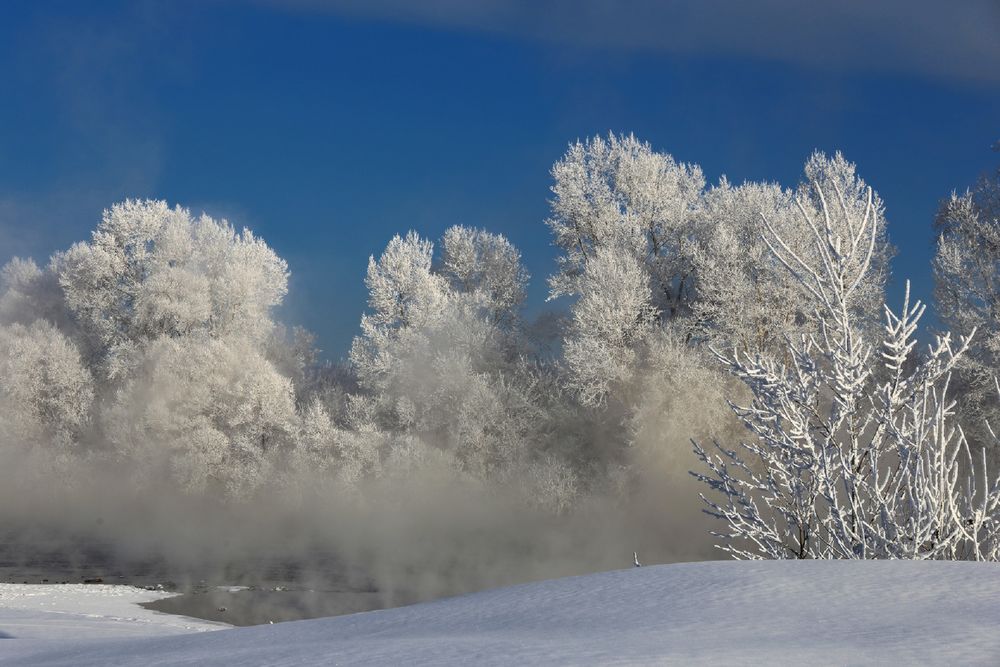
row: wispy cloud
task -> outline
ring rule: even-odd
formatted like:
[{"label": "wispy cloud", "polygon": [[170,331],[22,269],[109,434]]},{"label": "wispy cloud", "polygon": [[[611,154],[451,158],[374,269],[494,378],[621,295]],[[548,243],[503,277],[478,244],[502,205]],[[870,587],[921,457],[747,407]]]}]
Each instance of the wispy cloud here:
[{"label": "wispy cloud", "polygon": [[1000,84],[1000,4],[994,0],[964,0],[958,3],[935,0],[839,0],[835,2],[811,2],[800,0],[620,0],[421,0],[258,0],[264,4],[285,10],[325,12],[365,19],[397,21],[462,30],[482,31],[589,48],[654,51],[713,56],[743,56],[835,70],[892,72],[985,85]]}]

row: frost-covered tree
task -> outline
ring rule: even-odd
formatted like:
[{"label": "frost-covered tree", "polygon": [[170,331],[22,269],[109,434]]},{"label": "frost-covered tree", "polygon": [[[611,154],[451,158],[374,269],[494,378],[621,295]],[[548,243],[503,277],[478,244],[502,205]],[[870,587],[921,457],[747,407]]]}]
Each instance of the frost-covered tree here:
[{"label": "frost-covered tree", "polygon": [[813,255],[807,257],[793,249],[770,224],[766,241],[778,259],[815,298],[819,332],[789,340],[787,364],[765,355],[719,354],[719,359],[751,390],[752,403],[733,408],[748,430],[748,438],[732,450],[717,443],[718,454],[711,454],[695,443],[695,450],[709,472],[693,473],[711,487],[707,511],[725,522],[727,529],[717,534],[723,548],[738,558],[963,558],[995,561],[1000,555],[1000,479],[988,479],[985,460],[974,461],[963,434],[953,421],[953,402],[948,396],[949,374],[969,343],[964,336],[954,345],[949,335],[939,336],[922,359],[914,359],[915,331],[924,307],[905,301],[900,315],[886,309],[886,323],[880,346],[873,341],[853,307],[861,297],[878,242],[880,218],[870,190],[863,213],[853,206],[837,181],[813,180],[816,211],[801,203],[800,213],[813,234]]},{"label": "frost-covered tree", "polygon": [[38,320],[27,326],[17,323],[6,326],[0,325],[0,429],[3,446],[54,445],[62,455],[75,449],[90,421],[94,398],[94,380],[82,360],[79,351],[68,338],[47,321]]},{"label": "frost-covered tree", "polygon": [[[516,325],[525,292],[527,273],[520,262],[520,254],[503,236],[455,225],[446,231],[442,240],[442,255],[438,268],[434,267],[434,245],[411,231],[406,237],[394,236],[379,258],[370,257],[365,284],[369,293],[369,311],[362,316],[362,334],[353,341],[351,359],[362,382],[370,389],[381,389],[395,362],[413,356],[411,346],[426,344],[429,332],[439,330],[437,335],[457,337],[450,342],[463,348],[476,345],[475,341],[509,331]],[[457,318],[464,322],[455,327]]]},{"label": "frost-covered tree", "polygon": [[804,326],[809,308],[801,288],[780,265],[763,241],[762,213],[784,232],[791,231],[797,222],[791,193],[775,184],[747,183],[734,187],[725,178],[705,194],[704,214],[712,231],[697,249],[694,262],[698,276],[697,297],[693,302],[694,328],[698,337],[747,352],[770,350],[784,343],[784,336],[797,332]]},{"label": "frost-covered tree", "polygon": [[351,359],[365,394],[353,397],[350,409],[353,430],[382,438],[381,457],[390,458],[395,447],[404,447],[397,454],[423,457],[423,448],[447,453],[457,468],[478,478],[496,481],[507,478],[531,457],[532,434],[544,421],[538,411],[539,394],[530,364],[519,356],[519,322],[527,276],[516,249],[502,236],[463,227],[452,227],[444,233],[439,261],[435,262],[433,244],[412,232],[405,237],[394,237],[379,258],[370,258],[366,283],[369,289],[369,310],[362,319],[362,332],[352,344]]},{"label": "frost-covered tree", "polygon": [[411,231],[406,237],[395,236],[378,259],[370,257],[365,281],[369,296],[368,301],[369,311],[362,316],[361,324],[362,334],[354,339],[349,356],[363,385],[371,391],[384,390],[389,379],[397,353],[394,349],[405,343],[410,331],[417,331],[439,319],[447,299],[447,284],[444,278],[432,272],[433,244]]},{"label": "frost-covered tree", "polygon": [[287,290],[288,266],[263,242],[246,229],[238,233],[227,223],[204,215],[194,219],[186,208],[169,208],[165,202],[129,200],[107,209],[90,242],[78,243],[53,261],[67,306],[87,336],[91,351],[112,377],[127,371],[136,351],[145,343],[161,337],[178,337],[199,332],[218,337],[233,333],[260,341],[273,330],[270,310],[281,302]]},{"label": "frost-covered tree", "polygon": [[552,216],[547,222],[563,255],[558,258],[559,271],[550,278],[551,297],[578,295],[587,264],[598,249],[627,254],[643,266],[649,278],[653,306],[669,318],[685,312],[689,305],[692,283],[691,250],[701,231],[698,213],[704,180],[700,167],[676,162],[671,156],[653,151],[650,145],[631,136],[612,135],[606,140],[599,137],[571,144],[566,154],[552,169],[553,183]]},{"label": "frost-covered tree", "polygon": [[550,278],[550,299],[562,296],[578,297],[565,341],[569,383],[587,405],[602,404],[611,387],[618,386],[635,370],[630,366],[643,335],[658,318],[677,318],[690,313],[695,280],[692,257],[705,229],[704,218],[699,215],[704,179],[699,166],[677,163],[671,156],[657,152],[633,136],[611,135],[606,140],[599,137],[571,144],[566,154],[552,169],[553,183],[552,216],[547,222],[562,253],[558,260],[558,272]]},{"label": "frost-covered tree", "polygon": [[32,260],[15,257],[0,269],[0,323],[18,323],[28,325],[38,320],[45,320],[56,325],[63,331],[74,332],[71,315],[66,306],[56,273],[49,267],[41,268]]},{"label": "frost-covered tree", "polygon": [[[796,209],[800,206],[805,210],[800,219],[805,219],[806,214],[815,221],[823,220],[823,224],[829,226],[834,236],[847,239],[855,237],[857,221],[869,216],[873,221],[873,238],[870,255],[865,262],[859,256],[848,259],[847,269],[861,276],[856,287],[845,298],[845,304],[860,327],[874,334],[880,329],[879,314],[885,305],[885,286],[889,276],[889,262],[896,251],[887,239],[887,223],[884,204],[881,198],[856,172],[856,165],[850,162],[838,151],[831,157],[817,150],[810,156],[804,167],[804,177],[796,191]],[[798,229],[799,245],[802,249],[801,256],[813,266],[819,266],[823,261],[822,252],[816,247],[810,226],[803,227],[800,222]]]},{"label": "frost-covered tree", "polygon": [[140,480],[164,473],[184,488],[193,491],[217,488],[232,496],[246,495],[268,479],[272,468],[279,465],[293,447],[297,421],[292,382],[275,368],[248,339],[216,338],[204,335],[179,338],[161,337],[144,348],[133,371],[101,414],[106,436],[115,455],[136,468]]},{"label": "frost-covered tree", "polygon": [[944,325],[962,334],[978,331],[968,352],[959,363],[960,394],[959,402],[963,426],[977,444],[982,445],[993,441],[985,424],[1000,425],[1000,405],[994,387],[994,377],[1000,374],[1000,169],[994,174],[983,176],[973,188],[961,194],[955,193],[941,204],[936,216],[937,248],[934,260],[935,296],[938,314]]},{"label": "frost-covered tree", "polygon": [[[700,168],[681,164],[632,137],[611,136],[574,144],[553,169],[553,215],[548,223],[563,254],[559,259],[559,271],[550,279],[551,297],[566,295],[578,298],[565,336],[568,382],[586,405],[598,405],[635,375],[634,359],[640,356],[644,337],[635,333],[668,323],[694,341],[733,345],[747,352],[780,350],[786,335],[815,331],[814,300],[777,262],[762,239],[764,213],[792,249],[811,261],[815,259],[811,233],[799,209],[816,218],[824,204],[808,182],[841,195],[845,209],[853,215],[865,211],[867,186],[840,152],[831,157],[816,151],[805,164],[803,182],[795,193],[773,184],[749,183],[734,187],[723,177],[718,186],[705,190]],[[878,236],[865,279],[851,298],[851,308],[871,326],[877,326],[877,318],[871,317],[881,303],[892,250],[886,238],[883,205],[876,193],[872,198],[873,214],[879,221]],[[826,209],[831,226],[840,233],[848,232],[842,209]],[[608,332],[609,317],[618,318],[616,334]]]},{"label": "frost-covered tree", "polygon": [[[843,204],[853,217],[862,218],[867,204],[867,184],[856,175],[856,167],[837,152],[832,158],[816,151],[805,164],[803,182],[794,193],[775,184],[747,183],[735,187],[725,179],[705,193],[702,211],[710,230],[695,252],[696,293],[692,303],[695,334],[717,345],[731,346],[751,354],[755,352],[782,353],[786,336],[817,331],[814,317],[815,299],[779,262],[765,243],[764,217],[790,248],[807,260],[818,264],[812,232],[803,216],[807,213],[813,220],[822,218],[823,202],[817,192],[826,192],[843,199]],[[872,213],[877,219],[878,234],[866,275],[849,299],[858,322],[874,328],[881,303],[892,251],[885,234],[884,209],[878,194],[872,193]],[[851,234],[839,201],[826,208],[829,223],[836,234],[843,236]],[[805,185],[814,182],[819,189]]]},{"label": "frost-covered tree", "polygon": [[585,405],[599,405],[613,387],[620,387],[632,377],[637,359],[637,347],[652,330],[658,311],[653,307],[648,275],[633,256],[616,252],[609,248],[598,248],[593,251],[577,283],[581,293],[572,310],[572,320],[564,346],[565,361],[570,372],[571,384]]},{"label": "frost-covered tree", "polygon": [[446,230],[441,241],[440,273],[448,280],[453,290],[459,293],[470,295],[478,301],[492,323],[507,327],[516,326],[520,308],[523,304],[529,275],[522,264],[520,253],[504,236],[477,229],[455,225]]},{"label": "frost-covered tree", "polygon": [[89,242],[78,243],[65,253],[56,253],[44,270],[29,260],[11,260],[0,274],[0,321],[3,343],[2,376],[5,382],[3,417],[42,425],[32,443],[42,448],[69,442],[80,455],[95,456],[127,466],[135,480],[172,478],[182,488],[198,491],[213,487],[232,495],[246,494],[283,467],[307,416],[297,412],[296,383],[306,384],[306,366],[313,362],[310,337],[297,334],[288,339],[271,315],[287,291],[287,264],[248,230],[237,233],[229,224],[157,201],[129,201],[108,208]]}]

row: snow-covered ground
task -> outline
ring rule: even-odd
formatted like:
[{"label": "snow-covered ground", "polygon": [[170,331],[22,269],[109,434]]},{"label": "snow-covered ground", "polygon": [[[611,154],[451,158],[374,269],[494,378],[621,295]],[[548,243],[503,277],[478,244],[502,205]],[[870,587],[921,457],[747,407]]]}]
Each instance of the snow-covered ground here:
[{"label": "snow-covered ground", "polygon": [[[1000,565],[953,562],[906,562],[786,561],[782,562],[714,562],[645,567],[504,588],[402,608],[323,619],[171,636],[82,638],[78,632],[63,636],[59,626],[19,628],[16,616],[0,615],[0,629],[14,638],[0,640],[0,661],[4,664],[61,665],[150,665],[509,664],[791,664],[1000,664]],[[137,620],[137,633],[162,634],[165,626]],[[95,592],[95,604],[106,604],[109,596],[88,589]],[[105,615],[120,615],[117,607]],[[81,601],[77,614],[88,607]]]},{"label": "snow-covered ground", "polygon": [[31,643],[41,648],[55,642],[80,641],[92,642],[98,640],[173,635],[221,629],[231,626],[186,617],[164,614],[143,608],[138,604],[167,597],[173,593],[147,590],[125,585],[62,584],[16,584],[0,583],[0,637],[5,645],[0,648],[0,658],[5,654],[6,645],[12,638],[18,644]]}]

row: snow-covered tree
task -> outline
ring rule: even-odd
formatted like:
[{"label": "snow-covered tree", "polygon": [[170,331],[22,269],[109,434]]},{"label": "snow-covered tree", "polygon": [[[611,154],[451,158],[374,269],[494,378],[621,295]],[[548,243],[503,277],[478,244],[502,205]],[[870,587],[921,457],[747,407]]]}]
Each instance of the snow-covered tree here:
[{"label": "snow-covered tree", "polygon": [[[810,262],[818,264],[812,235],[799,206],[814,220],[822,217],[823,203],[817,191],[843,197],[843,205],[855,218],[863,217],[867,202],[867,184],[857,176],[855,166],[837,152],[832,158],[816,151],[805,164],[803,181],[796,194],[775,184],[747,183],[734,187],[724,178],[706,193],[702,210],[710,230],[695,252],[696,294],[692,301],[694,334],[716,345],[732,346],[751,354],[758,351],[781,354],[786,336],[818,331],[813,315],[816,305],[813,295],[784,269],[765,244],[763,215],[791,249]],[[872,193],[872,215],[876,216],[878,234],[867,274],[849,299],[858,322],[875,328],[888,272],[888,263],[893,251],[886,238],[883,206],[877,194]],[[829,225],[842,237],[851,234],[839,202],[831,202]]]},{"label": "snow-covered tree", "polygon": [[5,402],[2,418],[16,418],[21,425],[39,424],[31,444],[44,447],[70,442],[81,455],[106,457],[127,467],[133,479],[170,478],[189,491],[217,487],[232,495],[246,494],[284,466],[304,423],[315,423],[308,412],[299,416],[295,399],[307,397],[306,366],[314,363],[310,337],[299,332],[289,338],[271,316],[287,290],[287,264],[247,229],[238,234],[228,223],[159,202],[128,200],[107,210],[89,242],[78,243],[65,253],[56,253],[44,270],[31,261],[14,259],[0,273],[0,332]]},{"label": "snow-covered tree", "polygon": [[558,258],[559,271],[550,278],[551,297],[579,295],[586,266],[597,249],[626,254],[640,263],[648,274],[653,306],[670,318],[685,312],[689,305],[692,284],[691,249],[701,230],[698,213],[705,178],[698,166],[678,163],[669,155],[658,153],[632,135],[618,136],[611,134],[607,140],[597,137],[572,144],[563,158],[552,169],[553,183],[552,216],[547,222],[563,255]]},{"label": "snow-covered tree", "polygon": [[[700,168],[681,164],[634,138],[613,136],[574,143],[553,169],[553,214],[548,223],[563,254],[559,258],[559,270],[550,280],[550,298],[567,295],[577,298],[565,337],[569,382],[587,405],[603,403],[611,387],[621,387],[637,370],[629,364],[639,354],[644,337],[635,333],[670,322],[694,341],[737,346],[747,352],[781,349],[784,336],[816,330],[813,296],[786,273],[762,241],[763,212],[793,250],[814,262],[812,236],[798,209],[816,218],[824,204],[809,183],[842,197],[844,209],[855,215],[865,210],[867,186],[857,175],[855,166],[838,153],[831,157],[816,151],[805,164],[803,182],[796,193],[773,184],[749,183],[734,187],[724,178],[706,192]],[[876,193],[872,198],[873,215],[879,220],[878,237],[865,280],[851,297],[851,308],[872,327],[878,320],[870,316],[882,301],[892,249],[885,236],[884,209]],[[841,209],[828,209],[829,223],[839,234],[849,232]],[[613,312],[618,321],[612,326],[608,318]],[[619,328],[612,335],[608,325]]]},{"label": "snow-covered tree", "polygon": [[[396,360],[413,356],[411,346],[425,344],[430,331],[453,337],[451,343],[463,349],[475,344],[476,340],[509,332],[516,325],[524,298],[527,274],[520,260],[520,254],[503,236],[460,226],[447,229],[441,242],[442,254],[438,267],[434,266],[434,245],[411,231],[404,237],[394,236],[378,259],[371,257],[365,282],[369,292],[369,310],[362,318],[362,335],[354,339],[350,357],[363,384],[370,389],[380,389]],[[455,325],[457,319],[463,320],[465,324]]]},{"label": "snow-covered tree", "polygon": [[571,372],[569,380],[586,404],[602,403],[610,386],[621,382],[631,371],[629,361],[651,322],[661,316],[668,319],[688,315],[695,284],[693,254],[707,226],[699,212],[705,180],[699,167],[676,162],[671,156],[657,152],[633,136],[612,136],[573,143],[563,158],[552,167],[553,184],[552,215],[547,222],[562,253],[558,260],[558,272],[550,278],[550,299],[562,296],[579,297],[566,338],[567,362]]},{"label": "snow-covered tree", "polygon": [[[445,232],[440,261],[434,262],[434,245],[412,232],[405,237],[394,237],[379,258],[371,257],[368,270],[369,310],[362,318],[362,333],[352,345],[351,359],[365,394],[353,398],[351,408],[355,430],[386,434],[384,447],[404,446],[409,453],[422,456],[412,437],[448,454],[457,468],[483,479],[498,480],[508,475],[528,457],[529,431],[539,423],[533,384],[525,363],[518,357],[518,325],[527,277],[518,252],[504,237],[465,227],[452,227]],[[389,435],[409,435],[408,440]]]},{"label": "snow-covered tree", "polygon": [[0,430],[3,443],[8,446],[53,445],[63,454],[76,447],[90,421],[94,398],[94,380],[83,363],[79,351],[68,338],[47,321],[38,320],[27,326],[17,323],[0,327]]},{"label": "snow-covered tree", "polygon": [[[887,223],[884,204],[881,198],[856,172],[856,165],[848,160],[838,151],[831,157],[817,150],[810,156],[804,167],[804,176],[796,192],[796,208],[801,206],[812,219],[830,227],[834,236],[853,239],[857,222],[867,215],[872,219],[874,237],[871,253],[866,262],[856,257],[846,260],[856,262],[846,268],[861,277],[853,291],[845,297],[847,306],[851,311],[857,325],[875,335],[880,328],[879,314],[885,305],[885,286],[889,276],[889,262],[896,251],[887,238]],[[811,228],[799,224],[798,229],[802,257],[815,266],[820,266],[823,260],[822,254],[815,246]]]},{"label": "snow-covered tree", "polygon": [[245,495],[270,479],[273,468],[279,467],[293,448],[298,423],[291,380],[280,374],[253,343],[243,338],[230,339],[202,335],[179,338],[161,337],[143,349],[133,371],[101,414],[107,441],[116,457],[134,468],[139,482],[164,475],[191,492],[215,488],[233,496]]},{"label": "snow-covered tree", "polygon": [[948,396],[949,374],[969,343],[965,336],[953,345],[950,335],[938,336],[923,359],[914,358],[915,332],[924,307],[906,300],[899,315],[886,308],[886,325],[878,348],[854,307],[863,297],[880,236],[878,207],[869,189],[864,211],[858,211],[837,180],[813,180],[815,209],[799,201],[802,218],[813,234],[813,254],[804,255],[792,248],[770,223],[766,240],[777,258],[814,298],[819,332],[789,340],[787,364],[762,354],[750,355],[736,351],[717,356],[746,385],[754,397],[749,406],[732,406],[750,436],[733,450],[718,444],[714,455],[695,443],[695,451],[709,471],[695,474],[714,492],[705,498],[709,513],[724,521],[728,529],[718,534],[722,548],[739,558],[954,558],[996,560],[1000,554],[1000,479],[988,479],[985,459],[974,461],[962,432],[953,421],[953,402]]},{"label": "snow-covered tree", "polygon": [[456,225],[446,230],[441,241],[441,262],[440,272],[449,282],[453,290],[463,294],[471,295],[480,302],[492,323],[508,327],[515,326],[522,305],[529,276],[522,264],[520,253],[504,236],[477,229]]},{"label": "snow-covered tree", "polygon": [[56,273],[51,267],[41,268],[32,260],[15,257],[0,269],[0,323],[18,323],[28,325],[38,320],[45,320],[68,332],[74,331],[71,315],[66,306]]},{"label": "snow-covered tree", "polygon": [[696,252],[694,262],[698,276],[697,297],[693,302],[695,334],[716,344],[732,346],[745,352],[770,351],[784,344],[784,336],[800,331],[805,326],[809,311],[807,295],[773,256],[763,240],[762,213],[784,233],[793,232],[797,222],[791,193],[775,184],[746,183],[734,187],[724,178],[706,193],[703,213],[712,229]]},{"label": "snow-covered tree", "polygon": [[565,361],[570,371],[570,384],[585,405],[601,404],[612,387],[620,387],[632,377],[637,359],[636,348],[652,329],[657,313],[653,306],[648,274],[633,256],[616,252],[611,248],[596,248],[591,254],[582,274],[577,281],[581,294],[572,309],[572,320],[564,346]]},{"label": "snow-covered tree", "polygon": [[262,341],[274,328],[269,311],[281,302],[287,290],[288,266],[262,241],[245,229],[239,234],[229,224],[204,215],[194,219],[186,208],[169,208],[165,202],[129,200],[107,209],[90,242],[78,243],[53,261],[67,306],[86,334],[90,350],[111,377],[124,373],[143,344],[161,337],[177,337],[199,332],[218,337],[234,333],[246,338]]},{"label": "snow-covered tree", "polygon": [[394,361],[394,351],[409,334],[408,330],[418,330],[440,318],[447,298],[447,283],[444,278],[432,272],[433,243],[422,239],[412,230],[406,237],[395,236],[378,259],[370,257],[365,281],[369,295],[368,301],[369,311],[362,316],[361,324],[362,334],[354,339],[349,356],[363,385],[372,392],[385,389]]},{"label": "snow-covered tree", "polygon": [[994,387],[994,377],[1000,374],[1000,169],[994,174],[983,176],[973,188],[961,194],[955,193],[941,204],[936,217],[937,251],[933,261],[937,312],[944,325],[961,334],[977,331],[969,351],[959,363],[959,377],[961,384],[959,403],[963,426],[978,445],[990,443],[992,439],[986,428],[987,423],[1000,424],[1000,405]]}]

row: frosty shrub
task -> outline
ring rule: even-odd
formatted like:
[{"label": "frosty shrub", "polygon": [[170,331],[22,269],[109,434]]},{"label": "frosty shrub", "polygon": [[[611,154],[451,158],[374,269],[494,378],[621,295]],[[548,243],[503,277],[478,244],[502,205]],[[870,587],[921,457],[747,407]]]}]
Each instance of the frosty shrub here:
[{"label": "frosty shrub", "polygon": [[886,308],[885,331],[877,343],[861,325],[853,304],[864,283],[880,234],[880,217],[869,189],[864,210],[854,207],[837,182],[813,181],[813,206],[797,198],[797,211],[813,236],[813,254],[798,253],[765,219],[768,248],[813,297],[819,332],[789,339],[782,362],[763,354],[719,353],[718,357],[752,392],[749,406],[731,406],[751,436],[731,450],[716,442],[716,454],[695,443],[695,452],[709,471],[693,474],[711,488],[706,511],[725,522],[726,529],[716,534],[722,548],[738,558],[881,558],[997,560],[1000,551],[1000,485],[987,476],[985,460],[973,459],[962,429],[955,424],[948,386],[951,372],[969,345],[971,332],[954,343],[949,335],[939,335],[923,357],[914,356],[914,335],[924,307],[906,300],[899,315]]}]

